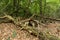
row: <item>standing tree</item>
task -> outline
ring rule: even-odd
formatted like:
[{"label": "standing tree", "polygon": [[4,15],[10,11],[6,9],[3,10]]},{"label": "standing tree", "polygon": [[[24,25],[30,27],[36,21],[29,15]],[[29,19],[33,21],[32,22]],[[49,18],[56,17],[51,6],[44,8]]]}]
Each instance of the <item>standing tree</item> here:
[{"label": "standing tree", "polygon": [[40,0],[40,16],[44,16],[46,8],[46,0]]},{"label": "standing tree", "polygon": [[16,14],[13,16],[18,16],[17,13],[18,15],[19,7],[19,0],[13,0],[13,8],[14,12],[12,12]]},{"label": "standing tree", "polygon": [[42,0],[38,1],[40,2],[40,16],[43,16],[42,9]]}]

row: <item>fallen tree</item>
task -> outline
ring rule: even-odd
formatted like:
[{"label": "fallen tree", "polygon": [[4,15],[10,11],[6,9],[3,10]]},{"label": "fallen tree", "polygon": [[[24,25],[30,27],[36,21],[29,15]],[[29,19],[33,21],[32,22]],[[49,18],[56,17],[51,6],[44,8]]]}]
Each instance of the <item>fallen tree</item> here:
[{"label": "fallen tree", "polygon": [[[12,17],[9,15],[5,14],[5,16],[1,17],[0,16],[0,20],[4,20],[6,21],[2,21],[3,23],[8,21],[13,23],[14,24],[19,27],[21,27],[21,30],[25,30],[30,33],[30,34],[35,36],[42,40],[45,39],[47,40],[48,36],[51,36],[50,34],[46,35],[48,34],[44,33],[41,31],[37,29],[36,28],[36,27],[31,26],[23,25],[23,22],[29,21],[27,22],[31,21],[30,20],[35,22],[36,24],[37,22],[37,27],[41,27],[40,26],[41,23],[39,21],[35,20],[33,20],[33,17],[36,15],[33,15],[29,18],[25,20],[17,21]],[[47,19],[56,21],[60,21],[60,20],[56,19],[46,18],[47,17],[42,17],[40,18]],[[5,19],[6,19],[7,20],[5,20]],[[52,36],[52,37],[53,37],[54,36]],[[49,40],[50,40],[50,39],[49,38]]]}]

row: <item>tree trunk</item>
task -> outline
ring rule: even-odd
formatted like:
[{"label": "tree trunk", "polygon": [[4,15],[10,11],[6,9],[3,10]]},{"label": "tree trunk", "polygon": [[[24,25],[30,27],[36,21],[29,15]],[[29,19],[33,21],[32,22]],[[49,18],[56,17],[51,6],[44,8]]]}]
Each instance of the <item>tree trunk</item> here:
[{"label": "tree trunk", "polygon": [[40,16],[43,16],[42,11],[42,0],[40,0]]},{"label": "tree trunk", "polygon": [[19,0],[13,0],[13,11],[15,12],[13,12],[15,15],[16,17],[19,10]]}]

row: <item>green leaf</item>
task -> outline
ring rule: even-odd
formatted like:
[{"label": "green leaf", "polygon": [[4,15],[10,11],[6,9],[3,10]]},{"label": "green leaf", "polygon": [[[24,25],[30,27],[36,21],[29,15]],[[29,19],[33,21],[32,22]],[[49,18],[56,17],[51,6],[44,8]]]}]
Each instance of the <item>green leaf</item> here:
[{"label": "green leaf", "polygon": [[17,34],[16,31],[13,31],[12,37],[15,38]]},{"label": "green leaf", "polygon": [[10,38],[9,36],[7,40],[10,40]]}]

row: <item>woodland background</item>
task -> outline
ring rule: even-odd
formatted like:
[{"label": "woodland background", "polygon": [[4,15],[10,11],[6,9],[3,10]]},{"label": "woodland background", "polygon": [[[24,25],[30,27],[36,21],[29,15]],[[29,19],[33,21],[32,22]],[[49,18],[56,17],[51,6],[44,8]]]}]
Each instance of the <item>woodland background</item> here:
[{"label": "woodland background", "polygon": [[60,18],[60,10],[59,12],[60,8],[60,0],[0,0],[0,16],[3,16],[4,12],[5,13],[14,17],[20,17],[18,16],[22,17],[26,17],[25,18],[29,17],[34,14],[36,14],[38,16],[42,15],[46,17],[55,18]]},{"label": "woodland background", "polygon": [[[0,0],[0,40],[16,40],[14,39],[19,40],[39,40],[37,39],[42,40],[60,40],[59,37],[60,39],[60,0]],[[28,38],[26,36],[27,34]],[[18,29],[20,30],[17,30]]]}]

